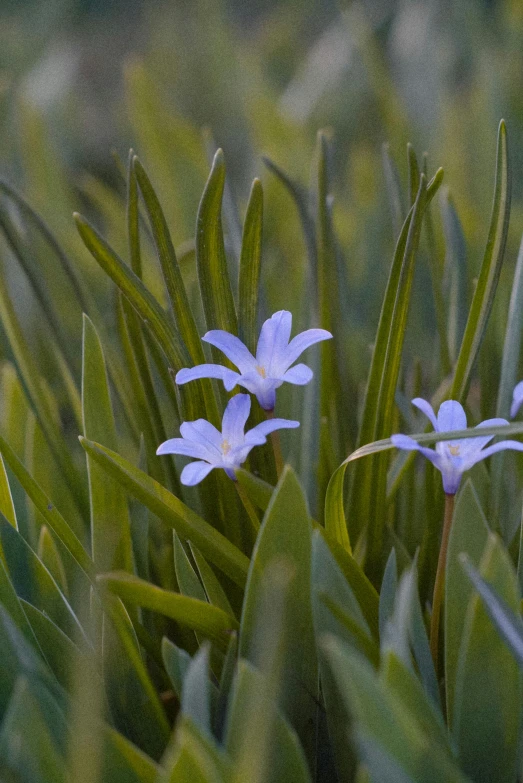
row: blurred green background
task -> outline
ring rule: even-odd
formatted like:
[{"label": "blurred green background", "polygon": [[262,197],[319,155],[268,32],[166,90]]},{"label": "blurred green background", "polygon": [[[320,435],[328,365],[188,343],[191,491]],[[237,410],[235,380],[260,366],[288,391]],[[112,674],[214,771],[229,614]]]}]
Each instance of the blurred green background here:
[{"label": "blurred green background", "polygon": [[[489,329],[502,333],[516,253],[523,227],[521,170],[523,161],[523,5],[517,0],[364,0],[348,3],[283,0],[202,0],[101,2],[3,0],[0,6],[0,174],[18,187],[49,223],[86,272],[97,296],[107,284],[81,247],[72,227],[71,213],[75,208],[87,213],[125,257],[123,181],[115,156],[124,162],[131,145],[144,162],[166,210],[176,247],[190,250],[198,204],[214,149],[223,146],[229,180],[231,213],[242,217],[253,176],[261,176],[266,192],[264,267],[267,296],[264,315],[282,307],[292,309],[303,324],[310,322],[302,269],[306,250],[296,210],[288,194],[263,165],[262,155],[268,156],[299,182],[307,186],[319,127],[328,130],[334,219],[339,243],[342,306],[353,338],[344,348],[352,388],[365,380],[375,328],[396,235],[389,213],[382,162],[382,145],[387,142],[406,188],[406,142],[411,141],[419,157],[427,151],[429,174],[442,165],[447,189],[439,202],[454,202],[460,219],[462,280],[473,280],[483,255],[492,196],[496,130],[500,116],[507,120],[514,175],[511,227],[504,276]],[[427,376],[432,373],[435,323],[427,264],[419,264],[414,301],[425,305],[413,307],[406,351],[409,360],[422,356]],[[19,310],[30,321],[26,284],[13,263],[10,277]],[[436,244],[442,267],[449,260],[443,219],[435,204]],[[228,250],[237,256],[240,222],[228,221]],[[154,292],[163,297],[158,271],[153,264],[145,274]],[[80,337],[79,312],[70,314],[69,331]],[[487,338],[493,366],[501,340]],[[471,292],[464,283],[461,312],[466,312]]]}]

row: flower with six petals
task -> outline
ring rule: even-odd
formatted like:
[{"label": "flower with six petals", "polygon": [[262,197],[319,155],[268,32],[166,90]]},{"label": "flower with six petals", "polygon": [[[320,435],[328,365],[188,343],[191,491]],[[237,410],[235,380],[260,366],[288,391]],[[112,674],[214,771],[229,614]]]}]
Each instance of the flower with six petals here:
[{"label": "flower with six petals", "polygon": [[193,457],[197,460],[185,466],[180,477],[182,484],[192,486],[201,482],[213,468],[223,468],[230,478],[235,479],[235,471],[245,460],[253,447],[266,443],[267,435],[276,430],[286,428],[295,428],[299,426],[299,422],[285,419],[273,418],[259,424],[246,433],[244,431],[251,407],[250,397],[245,394],[237,394],[229,402],[225,410],[222,421],[222,432],[218,431],[211,423],[204,419],[183,423],[180,427],[181,438],[175,438],[165,441],[157,450],[157,455],[174,454]]},{"label": "flower with six petals", "polygon": [[[452,496],[458,490],[462,474],[480,461],[498,452],[508,449],[523,451],[523,443],[512,440],[505,440],[485,448],[494,435],[482,435],[450,441],[441,441],[435,444],[435,450],[422,446],[409,436],[398,434],[391,437],[392,443],[398,448],[411,451],[417,450],[433,463],[442,475],[444,492]],[[411,402],[426,415],[433,425],[436,432],[447,432],[466,429],[467,423],[465,411],[459,402],[451,400],[442,403],[436,416],[432,407],[428,402],[420,398],[415,398]],[[494,418],[481,422],[475,429],[494,426],[508,425],[509,422],[501,418]]]},{"label": "flower with six petals", "polygon": [[176,383],[181,384],[200,378],[216,378],[222,380],[227,391],[231,391],[238,384],[256,396],[262,408],[268,412],[274,409],[277,389],[285,382],[298,385],[306,385],[312,379],[313,371],[303,363],[292,366],[298,357],[309,347],[318,342],[332,338],[331,332],[321,329],[310,329],[299,334],[291,340],[292,314],[282,309],[263,323],[257,346],[256,356],[253,356],[239,338],[223,330],[212,330],[206,333],[202,339],[220,350],[239,369],[238,373],[223,366],[214,364],[204,364],[180,370],[176,376]]}]

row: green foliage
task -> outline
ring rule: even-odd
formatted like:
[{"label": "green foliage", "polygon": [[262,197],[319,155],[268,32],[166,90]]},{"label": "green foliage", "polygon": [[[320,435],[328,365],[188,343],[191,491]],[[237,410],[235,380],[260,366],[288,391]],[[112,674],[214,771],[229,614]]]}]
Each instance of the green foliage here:
[{"label": "green foliage", "polygon": [[[445,593],[439,666],[432,661],[428,633],[444,503],[439,475],[412,455],[394,453],[390,434],[403,430],[427,446],[450,438],[424,429],[408,404],[413,396],[460,399],[472,419],[508,415],[512,388],[520,375],[523,252],[511,272],[518,238],[510,232],[511,171],[505,122],[499,125],[491,217],[488,223],[486,159],[494,162],[495,127],[490,127],[489,152],[478,142],[479,169],[451,163],[447,189],[409,143],[404,166],[396,163],[405,131],[396,96],[360,11],[346,13],[374,90],[375,107],[394,146],[382,149],[383,173],[378,173],[379,150],[356,133],[351,154],[329,129],[314,136],[263,89],[254,90],[244,117],[253,143],[269,152],[249,190],[241,148],[236,161],[182,114],[171,112],[154,68],[134,61],[126,69],[126,106],[140,158],[130,151],[127,168],[118,164],[111,185],[92,176],[73,180],[49,142],[43,118],[30,106],[21,111],[26,196],[0,181],[1,280],[0,285],[0,780],[36,783],[281,783],[448,783],[521,781],[523,657],[521,507],[523,470],[516,454],[504,454],[472,470],[457,496],[445,567]],[[181,422],[204,417],[217,425],[229,396],[221,384],[206,379],[178,387],[173,378],[181,368],[224,358],[200,341],[207,328],[235,333],[254,352],[261,321],[282,307],[293,311],[294,332],[319,325],[335,335],[308,355],[315,376],[307,388],[286,385],[278,391],[278,415],[300,419],[301,431],[281,433],[285,466],[279,478],[271,442],[253,451],[234,483],[217,469],[195,488],[181,485],[182,459],[155,455],[159,443],[177,435]],[[521,437],[523,423],[485,428],[481,434]],[[263,86],[258,64],[251,65],[247,77]],[[264,419],[254,400],[249,426]],[[301,184],[311,157],[311,186]],[[473,145],[464,130],[452,142]],[[521,205],[515,195],[517,230],[521,228]]]}]

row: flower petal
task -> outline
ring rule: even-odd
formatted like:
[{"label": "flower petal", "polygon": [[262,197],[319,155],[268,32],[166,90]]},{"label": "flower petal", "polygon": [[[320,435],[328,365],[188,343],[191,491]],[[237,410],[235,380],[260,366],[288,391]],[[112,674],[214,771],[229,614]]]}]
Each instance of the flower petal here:
[{"label": "flower petal", "polygon": [[523,451],[523,443],[513,440],[505,440],[492,445],[475,454],[474,456],[467,460],[467,464],[465,469],[469,469],[478,462],[494,454],[504,450],[510,450]]},{"label": "flower petal", "polygon": [[[292,315],[289,311],[283,310],[277,312],[263,324],[257,346],[256,359],[257,364],[261,366],[265,369],[267,376],[276,376],[281,374],[280,369],[281,362],[288,345],[292,326]],[[285,368],[289,366],[290,362]]]},{"label": "flower petal", "polygon": [[223,330],[210,330],[201,339],[217,348],[234,364],[238,367],[241,373],[247,372],[255,367],[256,363],[255,358],[239,338]]},{"label": "flower petal", "polygon": [[296,385],[305,385],[309,383],[313,376],[313,371],[306,365],[300,363],[286,371],[282,377],[283,381]]},{"label": "flower petal", "polygon": [[439,429],[437,419],[432,406],[429,402],[421,398],[415,398],[411,400],[412,404],[425,414],[432,424],[435,430]]},{"label": "flower petal", "polygon": [[[459,445],[460,452],[460,456],[463,460],[468,461],[469,456],[482,450],[495,436],[494,435],[486,436],[473,437],[459,440],[455,442],[449,441],[448,445]],[[493,418],[483,421],[474,428],[479,429],[485,427],[509,425],[508,421],[502,418]]]},{"label": "flower petal", "polygon": [[511,418],[514,418],[519,410],[523,401],[523,381],[520,381],[515,387],[513,391],[513,398],[510,413]]},{"label": "flower petal", "polygon": [[248,394],[236,394],[228,403],[223,416],[222,423],[222,438],[227,441],[232,448],[244,443],[244,431],[251,407],[251,400]]},{"label": "flower petal", "polygon": [[174,454],[208,460],[211,456],[209,450],[199,443],[192,442],[184,439],[185,438],[173,438],[166,441],[159,446],[156,452],[157,455]]},{"label": "flower petal", "polygon": [[181,423],[180,432],[183,438],[194,443],[198,443],[204,447],[209,451],[210,455],[221,454],[221,446],[222,438],[221,434],[211,423],[204,419],[199,419],[194,421]]},{"label": "flower petal", "polygon": [[222,380],[227,391],[231,391],[238,382],[239,374],[223,366],[214,364],[203,364],[190,368],[184,368],[178,372],[175,379],[177,384],[181,385],[193,380],[204,378],[214,378]]},{"label": "flower petal", "polygon": [[465,412],[461,404],[454,400],[447,400],[440,405],[437,417],[437,431],[442,432],[464,429],[467,429],[467,421]]},{"label": "flower petal", "polygon": [[265,443],[267,435],[274,431],[281,429],[288,428],[294,429],[300,426],[299,421],[290,420],[279,418],[272,418],[260,423],[246,433],[245,438],[245,444],[261,445]]},{"label": "flower petal", "polygon": [[400,434],[391,435],[391,441],[395,447],[409,451],[418,451],[430,461],[441,471],[441,458],[439,454],[433,450],[427,447],[423,447],[412,438],[406,435]]},{"label": "flower petal", "polygon": [[198,461],[190,463],[184,467],[180,476],[180,480],[183,485],[189,486],[193,486],[199,483],[213,470],[215,466],[202,461]]},{"label": "flower petal", "polygon": [[326,330],[322,329],[309,329],[295,336],[288,345],[283,358],[283,365],[284,369],[289,368],[305,350],[318,342],[332,338],[332,334]]}]

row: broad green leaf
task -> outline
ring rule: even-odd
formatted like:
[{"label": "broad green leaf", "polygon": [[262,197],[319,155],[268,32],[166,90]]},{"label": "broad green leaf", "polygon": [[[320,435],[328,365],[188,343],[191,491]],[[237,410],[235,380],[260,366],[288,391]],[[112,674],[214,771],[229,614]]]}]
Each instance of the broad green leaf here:
[{"label": "broad green leaf", "polygon": [[[238,331],[237,317],[229,277],[223,239],[221,212],[222,201],[225,179],[225,165],[222,151],[218,150],[215,156],[210,174],[202,196],[198,211],[196,233],[196,254],[199,280],[207,329],[221,329],[236,335]],[[221,354],[215,354],[222,361]]]},{"label": "broad green leaf", "polygon": [[[462,768],[476,783],[507,783],[515,779],[518,764],[523,685],[522,674],[511,652],[492,624],[479,595],[474,594],[470,600],[463,628],[455,688],[453,736],[457,746]],[[497,537],[491,534],[480,564],[480,575],[493,585],[496,591],[515,613],[519,608],[519,591],[516,576],[508,554]]]},{"label": "broad green leaf", "polygon": [[112,783],[157,783],[157,776],[159,772],[159,767],[152,759],[133,744],[125,737],[110,727],[106,727],[103,758],[102,779],[110,779]]},{"label": "broad green leaf", "polygon": [[454,513],[448,548],[445,582],[444,625],[445,651],[445,669],[447,713],[450,726],[453,726],[456,682],[459,653],[467,610],[473,591],[469,581],[463,572],[459,559],[461,553],[466,551],[474,565],[479,565],[488,538],[489,530],[488,525],[471,482],[467,480],[458,496]]},{"label": "broad green leaf", "polygon": [[124,486],[130,494],[134,496],[162,520],[166,524],[174,529],[183,540],[188,540],[195,544],[206,558],[218,567],[240,586],[244,586],[247,576],[249,562],[246,556],[222,535],[162,486],[114,452],[80,437],[83,448],[100,463],[106,472]]},{"label": "broad green leaf", "polygon": [[101,575],[98,580],[102,586],[120,597],[124,602],[165,615],[215,641],[226,650],[229,632],[238,629],[238,624],[236,620],[221,610],[201,600],[165,590],[124,572],[117,572]]},{"label": "broad green leaf", "polygon": [[260,180],[255,179],[252,186],[246,213],[243,231],[239,273],[239,294],[238,321],[239,337],[253,355],[255,355],[257,342],[257,321],[259,297],[259,286],[262,252],[263,198],[263,190]]},{"label": "broad green leaf", "polygon": [[470,382],[472,370],[476,360],[491,310],[501,270],[508,231],[511,197],[511,174],[508,157],[506,125],[503,120],[499,124],[494,199],[488,238],[484,257],[469,314],[455,370],[449,398],[464,402]]},{"label": "broad green leaf", "polygon": [[252,557],[242,614],[239,649],[240,655],[255,665],[260,666],[256,626],[265,571],[276,558],[283,558],[294,572],[294,577],[290,585],[285,614],[285,630],[282,642],[286,651],[283,678],[286,690],[282,694],[282,707],[299,733],[309,727],[317,685],[317,665],[312,624],[311,595],[311,528],[308,510],[301,487],[292,469],[286,466],[264,517]]},{"label": "broad green leaf", "polygon": [[[283,715],[268,700],[266,680],[258,670],[242,658],[238,665],[237,673],[233,686],[229,708],[226,739],[226,747],[232,758],[236,774],[234,780],[239,782],[248,778],[239,776],[241,754],[245,751],[242,744],[249,728],[248,719],[254,719],[256,714],[264,723],[267,716],[270,722],[268,727],[261,727],[261,733],[267,732],[264,737],[258,736],[265,743],[260,747],[252,747],[253,756],[259,759],[259,766],[252,764],[248,779],[254,783],[269,780],[273,783],[284,783],[289,780],[298,783],[310,783],[310,778],[304,753],[297,736]],[[253,735],[251,742],[256,741]]]},{"label": "broad green leaf", "polygon": [[[323,644],[324,651],[336,681],[340,696],[352,717],[354,737],[362,755],[362,759],[373,774],[376,762],[382,761],[382,753],[391,758],[396,766],[414,783],[465,783],[465,778],[446,752],[437,745],[418,722],[414,712],[378,678],[371,666],[333,637],[326,637]],[[374,758],[374,748],[378,748],[378,758]],[[375,769],[383,771],[381,765]]]}]

